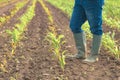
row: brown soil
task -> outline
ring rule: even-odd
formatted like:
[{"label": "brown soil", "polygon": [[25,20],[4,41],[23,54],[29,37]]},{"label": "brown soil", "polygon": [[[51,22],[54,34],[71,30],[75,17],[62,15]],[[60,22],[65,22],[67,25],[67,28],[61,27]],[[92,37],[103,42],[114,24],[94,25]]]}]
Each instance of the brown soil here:
[{"label": "brown soil", "polygon": [[[52,53],[48,51],[49,47],[49,45],[45,42],[44,41],[45,35],[46,37],[46,32],[48,29],[49,21],[47,15],[44,10],[39,3],[38,1],[36,4],[35,14],[36,14],[28,26],[28,30],[24,33],[25,36],[20,43],[20,46],[18,46],[15,57],[9,60],[7,57],[8,64],[6,68],[7,68],[8,72],[2,73],[4,72],[0,71],[0,80],[10,80],[10,77],[13,77],[17,79],[15,80],[59,80],[59,78],[63,78],[63,80],[67,80],[65,79],[72,80],[118,80],[118,79],[120,76],[120,61],[117,60],[110,56],[107,50],[102,49],[99,56],[100,60],[98,62],[94,63],[83,63],[82,60],[76,59],[66,59],[66,63],[67,63],[65,67],[65,71],[63,72],[60,67],[57,61],[53,59],[53,57]],[[69,24],[69,18],[60,10],[56,8],[48,3],[47,4],[46,2],[47,6],[52,13],[52,15],[54,19],[54,24],[56,25],[57,31],[59,34],[63,34],[65,35],[65,39],[67,42],[64,46],[63,44],[64,49],[67,49],[69,54],[73,54],[76,53],[76,50],[72,34],[68,26]],[[9,43],[10,45],[9,39],[10,38],[5,35],[3,36],[6,38],[1,38],[0,36],[0,41],[2,41],[0,44],[0,61],[4,58],[2,54],[9,53],[11,49]],[[15,24],[13,23],[11,22],[11,24]],[[105,25],[104,28],[106,27],[107,30],[107,28]],[[6,29],[5,27],[4,30]],[[14,76],[17,75],[19,76]]]}]

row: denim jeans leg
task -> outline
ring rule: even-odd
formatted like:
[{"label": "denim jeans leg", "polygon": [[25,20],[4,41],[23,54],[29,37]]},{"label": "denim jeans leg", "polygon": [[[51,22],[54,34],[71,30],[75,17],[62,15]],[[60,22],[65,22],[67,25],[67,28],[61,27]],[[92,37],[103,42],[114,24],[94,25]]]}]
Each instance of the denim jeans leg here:
[{"label": "denim jeans leg", "polygon": [[99,0],[95,0],[94,3],[92,0],[88,0],[87,2],[86,0],[86,4],[88,5],[84,6],[86,15],[90,26],[91,33],[97,35],[102,35],[103,32],[102,27],[102,5],[100,5]]},{"label": "denim jeans leg", "polygon": [[84,8],[80,5],[80,1],[76,0],[75,1],[75,3],[72,15],[70,23],[70,27],[73,33],[79,33],[83,31],[81,28],[82,24],[86,21],[86,17]]}]

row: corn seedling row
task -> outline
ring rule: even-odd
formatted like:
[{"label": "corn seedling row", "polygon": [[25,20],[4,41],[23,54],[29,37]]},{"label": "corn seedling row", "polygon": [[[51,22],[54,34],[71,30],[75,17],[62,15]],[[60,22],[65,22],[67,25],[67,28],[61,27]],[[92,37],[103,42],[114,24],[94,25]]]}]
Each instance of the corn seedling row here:
[{"label": "corn seedling row", "polygon": [[0,16],[0,27],[4,24],[10,20],[10,18],[12,18],[23,6],[24,8],[24,5],[29,1],[27,0],[26,1],[17,3],[13,9],[11,10],[10,15],[6,15]]},{"label": "corn seedling row", "polygon": [[35,6],[35,4],[36,0],[33,0],[33,4],[34,5],[30,6],[29,7],[26,12],[27,13],[24,13],[20,18],[19,17],[20,23],[15,24],[15,26],[13,30],[6,30],[7,33],[10,34],[12,39],[11,38],[12,42],[11,40],[12,50],[12,54],[14,54],[15,50],[17,46],[17,45],[22,38],[23,33],[25,30],[27,26],[27,25],[31,20],[34,16],[35,14],[34,10]]},{"label": "corn seedling row", "polygon": [[[3,23],[7,21],[9,18],[10,20],[10,16],[11,17],[14,15],[13,12],[17,12],[17,10],[18,10],[24,6],[25,5],[25,1],[24,3],[17,3],[16,6],[17,8],[10,13],[13,13],[9,16],[0,17],[0,23],[2,22]],[[0,63],[0,68],[3,72],[7,72],[8,71],[4,68],[7,66],[7,62],[6,58],[7,58],[5,54],[4,57],[2,61]],[[19,4],[19,5],[18,6],[18,4]],[[20,6],[20,4],[21,4],[21,5]],[[1,27],[1,24],[0,25]],[[15,32],[16,32],[16,31],[15,30]],[[13,45],[13,44],[12,43],[12,45]],[[14,48],[15,48],[15,47],[14,46]],[[13,53],[13,50],[12,51]]]},{"label": "corn seedling row", "polygon": [[[116,43],[114,39],[115,33],[109,33],[111,32],[104,34],[103,37],[103,41],[102,42],[104,47],[109,50],[110,53],[114,56],[115,56],[116,59],[119,59],[120,57],[120,48]],[[113,36],[110,36],[111,35]]]},{"label": "corn seedling row", "polygon": [[[34,0],[33,3],[33,4],[31,7],[30,5],[26,12],[25,14],[24,14],[19,18],[20,22],[21,23],[15,24],[15,28],[12,30],[6,30],[6,31],[10,36],[11,34],[11,40],[12,52],[12,56],[14,54],[16,53],[14,53],[17,46],[19,42],[22,38],[23,33],[25,30],[27,26],[27,25],[31,20],[35,14],[34,10],[35,6],[36,0]],[[0,63],[0,68],[3,72],[7,72],[8,71],[4,68],[7,66],[7,61],[5,55],[3,59]]]},{"label": "corn seedling row", "polygon": [[64,67],[66,63],[65,62],[65,56],[66,50],[63,50],[63,52],[61,46],[66,42],[62,39],[64,39],[64,35],[58,35],[56,31],[56,29],[53,22],[53,18],[51,14],[51,13],[42,0],[39,0],[40,3],[47,14],[48,16],[48,18],[50,22],[49,25],[50,23],[49,29],[47,34],[46,39],[50,44],[50,51],[54,53],[55,57],[56,59],[57,57],[57,61],[58,60],[61,67],[64,72]]},{"label": "corn seedling row", "polygon": [[[108,34],[110,33],[105,33],[104,32],[102,41],[104,48],[105,46],[105,50],[106,48],[116,59],[120,59],[120,49],[118,45],[117,45],[115,40],[113,38],[115,34],[116,33]],[[72,8],[70,7],[73,7],[73,2],[71,5],[70,2],[67,0],[62,1],[64,0],[58,0],[53,2],[52,0],[48,0],[50,3],[59,8],[69,15],[70,16],[72,15],[69,13],[72,13]],[[88,22],[84,24],[83,27],[83,28],[87,33],[88,38],[92,38],[92,37],[91,33],[89,29]],[[117,23],[117,25],[113,23],[114,26],[117,26],[118,30],[120,25],[117,21],[116,23],[116,21],[117,19],[119,22],[120,20],[118,20],[118,17],[117,18],[113,18],[112,21],[114,20],[116,24]],[[103,14],[106,15],[102,17],[105,19],[106,18],[108,21],[108,18],[105,17],[107,14]],[[70,0],[72,2],[75,0]],[[65,7],[66,8],[63,7],[64,5]],[[110,36],[111,34],[112,36],[113,37]],[[119,16],[120,16],[120,15],[116,15]],[[69,2],[69,6],[68,4]]]}]

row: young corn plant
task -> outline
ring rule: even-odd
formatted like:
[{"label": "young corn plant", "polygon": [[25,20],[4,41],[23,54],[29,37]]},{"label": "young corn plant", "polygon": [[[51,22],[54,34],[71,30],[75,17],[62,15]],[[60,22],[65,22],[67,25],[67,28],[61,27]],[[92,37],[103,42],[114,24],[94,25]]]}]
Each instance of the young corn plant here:
[{"label": "young corn plant", "polygon": [[[65,41],[64,39],[63,41],[64,35],[58,35],[54,32],[56,31],[49,31],[46,37],[46,39],[50,44],[50,51],[52,51],[53,52],[56,59],[58,60],[61,67],[64,72],[64,67],[66,63],[65,62],[65,56],[66,50],[63,50],[63,52],[61,47],[65,42]],[[54,30],[54,29],[53,28],[53,30]]]},{"label": "young corn plant", "polygon": [[52,51],[57,59],[63,71],[64,71],[65,63],[66,65],[65,60],[65,56],[66,50],[63,50],[63,52],[61,46],[65,43],[64,39],[63,41],[64,35],[58,35],[56,32],[56,30],[53,22],[53,18],[50,11],[49,10],[44,3],[43,0],[39,0],[40,3],[47,14],[48,16],[48,18],[50,22],[49,30],[47,34],[46,39],[50,44],[51,48],[50,46],[50,51]]},{"label": "young corn plant", "polygon": [[[115,33],[110,34],[112,33],[108,33],[105,35],[104,33],[102,42],[105,48],[110,50],[108,51],[114,56],[115,56],[116,59],[120,59],[120,49],[117,45],[114,39]],[[111,36],[110,37],[110,35],[111,35]]]},{"label": "young corn plant", "polygon": [[19,31],[18,31],[15,27],[13,31],[9,30],[6,30],[6,31],[11,37],[12,41],[11,42],[12,50],[12,54],[14,54],[16,48],[19,41],[20,41],[21,37],[21,35]]}]

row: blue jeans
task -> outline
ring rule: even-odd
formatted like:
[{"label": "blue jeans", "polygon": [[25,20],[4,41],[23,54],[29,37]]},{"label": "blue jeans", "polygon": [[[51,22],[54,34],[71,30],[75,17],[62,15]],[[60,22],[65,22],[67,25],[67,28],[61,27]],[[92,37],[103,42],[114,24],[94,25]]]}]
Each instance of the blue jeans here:
[{"label": "blue jeans", "polygon": [[104,3],[104,0],[75,0],[74,10],[73,11],[70,23],[70,27],[73,33],[79,33],[83,31],[81,28],[82,24],[87,20],[88,20],[90,26],[90,30],[92,34],[101,35],[102,35],[103,32],[102,27],[102,7]]}]

